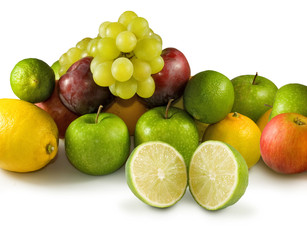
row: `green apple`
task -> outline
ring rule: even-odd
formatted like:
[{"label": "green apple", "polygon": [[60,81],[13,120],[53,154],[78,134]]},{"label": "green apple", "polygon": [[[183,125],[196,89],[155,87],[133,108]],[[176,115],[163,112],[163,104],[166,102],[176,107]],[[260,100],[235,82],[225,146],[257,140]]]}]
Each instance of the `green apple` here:
[{"label": "green apple", "polygon": [[199,143],[199,137],[197,128],[193,119],[188,113],[181,109],[174,107],[169,107],[169,104],[167,107],[163,106],[153,108],[149,110],[140,117],[136,125],[135,134],[134,138],[136,147],[142,143],[150,141],[160,141],[165,142],[169,144],[175,148],[183,157],[187,166],[188,166],[191,158]]},{"label": "green apple", "polygon": [[307,86],[300,84],[296,83],[293,83],[282,86],[277,92],[270,117],[270,119],[271,119],[277,115],[283,113],[297,113],[302,115],[307,116]]},{"label": "green apple", "polygon": [[278,89],[274,83],[268,79],[264,77],[260,76],[256,73],[256,75],[245,75],[239,76],[231,80],[234,88],[235,96],[232,112],[238,112],[250,118],[255,122],[273,105],[275,95]]},{"label": "green apple", "polygon": [[130,152],[130,139],[128,129],[126,125],[122,119],[115,115],[110,113],[99,113],[87,114],[80,117],[73,121],[66,130],[65,139],[65,150],[68,158],[72,165],[82,172],[92,175],[103,175],[111,173],[120,168],[125,162]]}]

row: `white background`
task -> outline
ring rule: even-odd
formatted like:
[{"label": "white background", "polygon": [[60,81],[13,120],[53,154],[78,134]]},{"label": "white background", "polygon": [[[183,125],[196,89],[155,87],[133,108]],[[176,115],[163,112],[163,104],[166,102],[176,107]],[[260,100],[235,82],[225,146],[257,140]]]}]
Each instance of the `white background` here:
[{"label": "white background", "polygon": [[[0,2],[1,49],[0,62],[0,98],[16,98],[10,88],[9,80],[11,70],[17,62],[25,58],[33,57],[41,59],[51,65],[62,54],[84,37],[96,37],[101,21],[116,21],[121,13],[128,9],[149,20],[150,27],[164,39],[163,47],[176,47],[185,54],[191,66],[192,74],[209,69],[219,71],[231,79],[242,74],[258,74],[270,79],[279,87],[288,83],[298,83],[307,84],[307,31],[306,27],[307,17],[304,1],[178,1],[135,1],[131,0],[121,1],[62,1],[20,1],[12,0]],[[0,239],[9,239],[173,239],[226,239],[304,239],[306,231],[307,199],[307,173],[288,176],[276,174],[260,162],[250,170],[249,185],[245,194],[238,203],[226,209],[216,212],[208,212],[197,205],[188,191],[182,200],[169,209],[155,209],[144,204],[131,193],[125,181],[124,168],[111,175],[96,177],[82,174],[71,166],[65,156],[62,140],[56,162],[35,173],[23,174],[0,171]]]}]

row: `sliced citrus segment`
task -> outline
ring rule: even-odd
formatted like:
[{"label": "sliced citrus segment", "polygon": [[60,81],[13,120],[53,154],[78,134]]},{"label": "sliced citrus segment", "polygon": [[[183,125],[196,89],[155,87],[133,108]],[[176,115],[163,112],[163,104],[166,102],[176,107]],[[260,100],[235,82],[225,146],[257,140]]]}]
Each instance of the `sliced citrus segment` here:
[{"label": "sliced citrus segment", "polygon": [[178,151],[167,143],[156,141],[150,141],[142,144],[135,148],[128,159],[126,165],[126,176],[128,185],[133,193],[141,200],[151,206],[161,208],[172,206],[182,198],[186,190],[187,184],[187,169],[183,158]]},{"label": "sliced citrus segment", "polygon": [[242,155],[234,148],[230,145],[219,141],[210,140],[203,143],[198,147],[193,156],[190,163],[189,174],[189,188],[192,195],[198,204],[209,210],[216,210],[224,208],[237,202],[241,198],[245,191],[248,184],[248,167]]}]

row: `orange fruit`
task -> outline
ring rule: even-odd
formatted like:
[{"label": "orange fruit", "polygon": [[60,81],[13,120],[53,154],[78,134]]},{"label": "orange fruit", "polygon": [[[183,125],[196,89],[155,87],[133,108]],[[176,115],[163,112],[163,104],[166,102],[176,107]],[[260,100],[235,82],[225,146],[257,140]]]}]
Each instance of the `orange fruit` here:
[{"label": "orange fruit", "polygon": [[230,145],[240,152],[247,164],[248,168],[250,168],[256,164],[260,158],[260,141],[261,131],[253,120],[241,114],[237,113],[230,113],[222,120],[214,124],[209,125],[205,131],[203,141],[210,140],[216,140],[224,142]]},{"label": "orange fruit", "polygon": [[267,110],[259,119],[258,119],[256,123],[258,126],[261,132],[262,132],[264,128],[269,121],[269,118],[272,111],[272,109]]},{"label": "orange fruit", "polygon": [[136,95],[135,96],[129,99],[122,99],[118,97],[115,100],[109,107],[104,110],[104,112],[112,113],[120,117],[126,124],[128,128],[129,132],[129,133],[132,137],[134,134],[136,124],[140,116],[147,111],[146,107]]}]

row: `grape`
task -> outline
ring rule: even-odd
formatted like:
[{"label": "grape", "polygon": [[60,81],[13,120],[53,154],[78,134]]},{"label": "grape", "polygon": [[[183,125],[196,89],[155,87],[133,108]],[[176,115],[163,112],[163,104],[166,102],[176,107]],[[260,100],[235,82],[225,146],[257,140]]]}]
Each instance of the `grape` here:
[{"label": "grape", "polygon": [[93,74],[93,78],[96,84],[103,87],[107,87],[115,83],[115,80],[112,75],[111,71],[112,63],[114,62],[110,61],[106,61],[99,64],[99,65],[94,68]]},{"label": "grape", "polygon": [[116,90],[116,83],[115,83],[109,86],[110,93],[111,92],[114,96],[118,96]]},{"label": "grape", "polygon": [[118,49],[122,52],[123,52],[127,53],[132,51],[135,47],[137,43],[137,39],[135,35],[132,32],[128,31],[124,31],[120,33],[119,33],[117,37],[116,38],[116,45]]},{"label": "grape", "polygon": [[154,33],[148,37],[150,38],[154,38],[157,39],[162,45],[162,39],[158,34]]},{"label": "grape", "polygon": [[88,43],[93,39],[91,38],[85,38],[83,39],[76,44],[76,47],[82,50],[86,50],[87,48]]},{"label": "grape", "polygon": [[132,11],[125,11],[125,12],[121,14],[118,20],[118,22],[122,24],[123,24],[126,28],[128,25],[131,21],[132,20],[137,17],[137,14]]},{"label": "grape", "polygon": [[80,60],[81,56],[82,50],[78,49],[80,48],[74,47],[72,48],[71,48],[67,51],[67,55],[68,59],[71,64],[71,65],[77,61]]},{"label": "grape", "polygon": [[122,24],[117,22],[113,22],[108,24],[105,30],[106,37],[114,38],[115,39],[119,33],[126,30],[125,26]]},{"label": "grape", "polygon": [[65,74],[71,65],[69,64],[64,64],[66,65],[61,65],[59,71],[59,75],[61,76]]},{"label": "grape", "polygon": [[67,53],[63,53],[65,54],[62,54],[59,60],[59,62],[61,66],[67,64],[69,62],[68,58]]},{"label": "grape", "polygon": [[132,62],[128,59],[124,57],[119,57],[121,58],[118,58],[113,62],[111,70],[114,78],[119,81],[122,82],[129,80],[132,76],[133,72],[133,66]]},{"label": "grape", "polygon": [[102,23],[99,27],[99,36],[102,38],[106,36],[106,27],[111,23],[108,21],[106,21]]},{"label": "grape", "polygon": [[141,17],[136,17],[128,24],[127,29],[129,31],[133,32],[136,36],[136,37],[140,39],[144,37],[149,31],[149,26],[147,20]]},{"label": "grape", "polygon": [[133,78],[132,78],[127,81],[123,82],[118,82],[118,80],[115,84],[116,93],[120,98],[124,99],[128,99],[134,96],[137,90],[137,81]]},{"label": "grape", "polygon": [[140,97],[144,98],[148,98],[152,96],[155,90],[155,84],[154,79],[150,76],[149,78],[144,81],[141,81],[137,82],[137,92],[136,92]]},{"label": "grape", "polygon": [[96,67],[101,63],[105,61],[106,61],[106,60],[102,58],[102,57],[98,55],[99,56],[94,57],[92,61],[91,60],[90,69],[92,73],[93,73]]},{"label": "grape", "polygon": [[152,71],[151,68],[150,64],[147,62],[134,57],[131,61],[133,64],[133,68],[134,68],[133,72],[133,76],[136,80],[141,81],[145,80],[150,76]]},{"label": "grape", "polygon": [[151,61],[149,63],[151,67],[151,74],[154,74],[159,72],[163,69],[164,65],[164,61],[162,57],[160,56],[159,56],[155,58]]},{"label": "grape", "polygon": [[139,40],[134,50],[135,56],[140,59],[147,61],[152,61],[152,60],[160,55],[161,55],[162,49],[162,45],[157,39],[153,38],[146,38]]},{"label": "grape", "polygon": [[60,65],[59,74],[61,76],[66,73],[66,72],[72,64],[80,59],[81,59],[81,55],[82,51],[79,49],[75,47],[74,47],[70,49],[65,53],[63,54],[62,55],[59,60]]},{"label": "grape", "polygon": [[98,41],[101,39],[99,38],[95,38],[93,39],[88,43],[87,48],[87,52],[89,56],[95,57],[98,53]]},{"label": "grape", "polygon": [[111,60],[116,58],[120,55],[120,51],[117,49],[115,39],[107,37],[103,38],[101,38],[98,42],[97,46],[97,50],[99,55],[100,56],[107,60]]},{"label": "grape", "polygon": [[138,16],[134,11],[125,11],[119,17],[117,22],[104,21],[100,24],[99,29],[98,36],[93,38],[86,37],[80,40],[76,45],[61,56],[59,60],[60,64],[59,74],[61,76],[66,73],[70,66],[80,59],[87,57],[92,57],[90,68],[94,80],[97,85],[104,87],[108,87],[113,95],[126,99],[130,98],[136,93],[140,96],[146,98],[150,97],[155,90],[155,83],[151,75],[160,72],[164,65],[163,58],[160,56],[162,51],[162,38],[150,28],[148,22],[145,18]]}]

